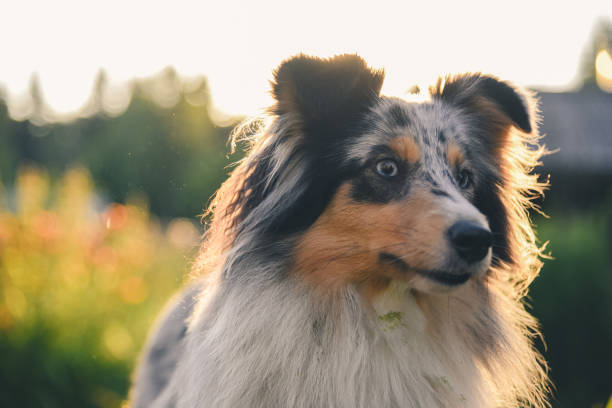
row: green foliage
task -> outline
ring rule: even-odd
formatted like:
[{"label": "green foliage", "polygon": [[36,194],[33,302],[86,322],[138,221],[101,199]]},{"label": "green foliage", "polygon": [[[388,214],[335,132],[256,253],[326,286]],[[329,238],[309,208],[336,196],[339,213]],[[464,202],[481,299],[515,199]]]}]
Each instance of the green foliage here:
[{"label": "green foliage", "polygon": [[610,372],[612,365],[612,353],[610,349],[612,340],[612,201],[597,210],[586,212],[552,211],[550,219],[538,219],[540,239],[550,242],[549,248],[554,259],[546,261],[541,274],[534,282],[531,293],[533,312],[540,320],[547,347],[544,353],[551,369],[550,374],[556,386],[556,407],[575,407],[606,402],[612,392]]},{"label": "green foliage", "polygon": [[117,116],[104,110],[105,101],[104,80],[100,80],[92,99],[92,116],[67,123],[47,123],[36,120],[42,113],[33,113],[32,121],[17,122],[10,118],[5,105],[0,101],[0,174],[2,183],[10,187],[14,184],[17,168],[23,164],[33,163],[46,169],[54,179],[71,167],[77,165],[87,167],[95,181],[97,193],[104,193],[110,201],[123,202],[130,194],[141,192],[148,198],[152,212],[162,217],[193,217],[202,213],[208,200],[225,177],[230,163],[240,157],[227,158],[227,142],[231,127],[218,127],[210,119],[207,83],[201,78],[188,86],[179,81],[173,71],[167,70],[156,77],[132,84],[133,95],[126,110]]},{"label": "green foliage", "polygon": [[31,86],[32,111],[27,121],[16,121],[10,117],[5,103],[0,100],[0,270],[0,407],[117,407],[125,399],[134,362],[153,320],[169,297],[180,285],[189,265],[190,254],[200,234],[189,220],[175,219],[162,228],[156,216],[166,220],[179,216],[194,218],[202,212],[209,198],[225,177],[230,160],[226,155],[230,127],[218,127],[210,120],[208,89],[203,78],[186,81],[179,79],[171,69],[155,77],[133,83],[125,107],[118,104],[101,72],[83,118],[66,123],[48,123],[45,118],[50,117],[35,79]]},{"label": "green foliage", "polygon": [[[92,183],[87,171],[80,169],[71,170],[58,182],[56,197],[51,199],[48,177],[40,171],[24,168],[17,177],[18,207],[14,213],[0,207],[0,365],[0,407],[118,407],[129,388],[129,373],[154,318],[172,292],[180,286],[187,266],[186,257],[197,241],[198,233],[194,226],[183,220],[174,221],[164,231],[142,203],[111,204],[101,213],[92,212]],[[184,236],[191,236],[191,242],[185,242]]]}]

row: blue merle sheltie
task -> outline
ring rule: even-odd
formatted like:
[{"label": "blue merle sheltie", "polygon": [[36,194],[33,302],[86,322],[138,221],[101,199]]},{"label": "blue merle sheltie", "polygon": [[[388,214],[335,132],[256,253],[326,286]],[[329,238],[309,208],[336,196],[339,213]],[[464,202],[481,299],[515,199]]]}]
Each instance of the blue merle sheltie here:
[{"label": "blue merle sheltie", "polygon": [[326,59],[300,55],[284,61],[275,72],[271,90],[276,102],[263,118],[236,132],[250,151],[219,190],[210,206],[211,219],[194,267],[197,278],[170,307],[149,340],[136,375],[131,397],[132,407],[424,407],[502,407],[547,406],[548,383],[545,363],[533,346],[538,324],[523,306],[527,288],[541,267],[541,255],[527,212],[546,186],[531,172],[545,151],[538,143],[536,106],[531,94],[508,83],[481,73],[444,77],[430,88],[427,100],[418,103],[380,95],[384,72],[370,68],[357,55],[341,55]]}]

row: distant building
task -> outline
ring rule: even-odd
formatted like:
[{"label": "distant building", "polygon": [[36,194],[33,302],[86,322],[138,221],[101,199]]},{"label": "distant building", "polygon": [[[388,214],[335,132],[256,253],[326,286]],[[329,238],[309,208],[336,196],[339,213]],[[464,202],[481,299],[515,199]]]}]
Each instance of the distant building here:
[{"label": "distant building", "polygon": [[586,173],[609,174],[612,178],[612,93],[607,93],[594,86],[588,86],[577,92],[567,93],[539,93],[541,114],[543,121],[540,131],[545,135],[543,142],[550,150],[559,149],[557,153],[544,158],[544,168],[553,174],[558,173]]},{"label": "distant building", "polygon": [[594,206],[609,206],[612,202],[612,93],[607,93],[594,86],[585,86],[581,91],[566,93],[555,93],[539,92],[542,122],[540,132],[545,136],[543,142],[549,149],[559,151],[543,158],[543,167],[536,172],[550,177],[551,186],[543,203],[544,210],[551,207],[564,208],[588,208]]}]

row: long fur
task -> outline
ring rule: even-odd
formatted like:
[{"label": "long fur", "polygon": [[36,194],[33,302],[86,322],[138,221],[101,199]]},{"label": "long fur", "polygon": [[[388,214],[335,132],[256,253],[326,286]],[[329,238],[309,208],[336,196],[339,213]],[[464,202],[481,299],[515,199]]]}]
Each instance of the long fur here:
[{"label": "long fur", "polygon": [[[216,194],[208,212],[211,222],[194,266],[195,280],[203,287],[182,326],[174,329],[174,337],[160,330],[151,337],[149,351],[158,343],[173,349],[174,364],[167,364],[169,382],[155,393],[146,383],[145,371],[160,369],[155,357],[146,352],[132,394],[132,406],[175,407],[498,407],[547,406],[548,381],[544,362],[532,344],[538,334],[537,321],[526,312],[522,299],[541,266],[540,253],[528,216],[531,200],[545,188],[531,172],[545,150],[538,146],[536,107],[530,95],[492,77],[475,74],[446,78],[431,89],[431,102],[415,107],[379,95],[383,73],[368,68],[357,56],[345,55],[328,60],[299,56],[284,63],[275,74],[273,92],[277,102],[266,119],[240,127],[235,136],[251,150]],[[362,288],[367,279],[318,284],[330,276],[340,276],[343,266],[361,258],[360,250],[347,243],[346,254],[306,252],[317,256],[314,266],[299,256],[326,218],[333,217],[345,180],[354,180],[359,153],[371,144],[367,137],[353,139],[354,132],[375,135],[393,130],[383,122],[390,118],[415,133],[418,126],[453,117],[470,119],[452,126],[469,128],[475,152],[481,159],[487,188],[476,189],[463,206],[477,208],[487,219],[495,236],[491,265],[485,274],[447,292],[416,291],[408,282],[391,279],[370,297]],[[386,228],[380,222],[370,228]]]}]

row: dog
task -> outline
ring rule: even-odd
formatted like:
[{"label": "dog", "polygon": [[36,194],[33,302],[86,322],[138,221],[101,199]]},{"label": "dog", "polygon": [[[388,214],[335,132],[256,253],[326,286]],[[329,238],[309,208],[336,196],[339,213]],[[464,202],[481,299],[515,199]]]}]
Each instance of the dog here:
[{"label": "dog", "polygon": [[218,191],[209,209],[212,219],[193,267],[198,277],[170,307],[149,340],[136,374],[131,396],[132,407],[499,407],[548,406],[549,385],[545,363],[532,341],[539,334],[536,320],[526,311],[523,301],[529,285],[541,267],[541,254],[527,212],[546,187],[533,172],[545,150],[539,143],[536,103],[530,93],[495,77],[478,73],[444,77],[429,89],[429,99],[418,103],[380,95],[384,72],[370,68],[360,56],[347,54],[324,59],[300,54],[283,62],[274,73],[272,92],[275,102],[264,119],[242,126],[233,138],[248,145],[249,153]]}]

